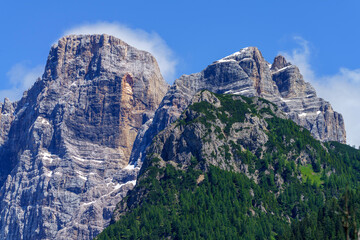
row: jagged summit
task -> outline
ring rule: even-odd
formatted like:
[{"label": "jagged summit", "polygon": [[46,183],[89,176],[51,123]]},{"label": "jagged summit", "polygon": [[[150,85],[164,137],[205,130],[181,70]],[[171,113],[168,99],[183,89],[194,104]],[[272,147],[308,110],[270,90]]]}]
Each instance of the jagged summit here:
[{"label": "jagged summit", "polygon": [[[215,63],[219,63],[231,61],[240,61],[246,58],[255,59],[263,59],[262,53],[260,51],[257,47],[245,47],[239,51],[225,57],[214,62]],[[273,63],[274,64],[268,64],[269,67],[270,65],[270,70],[272,71],[276,71],[278,70],[286,67],[292,65],[291,63],[286,60],[284,56],[280,55],[279,55],[274,58]]]},{"label": "jagged summit", "polygon": [[142,124],[152,118],[168,87],[161,74],[155,58],[148,52],[138,50],[119,39],[105,34],[101,35],[72,35],[61,38],[50,50],[43,76],[16,104],[11,104],[6,101],[2,106],[0,144],[0,182],[2,186],[0,193],[0,239],[93,239],[109,222],[115,205],[135,183],[138,169],[133,166],[128,166],[128,161],[134,140]]},{"label": "jagged summit", "polygon": [[307,82],[305,82],[299,70],[295,65],[291,65],[281,56],[276,57],[273,64],[271,66],[263,57],[260,51],[255,47],[248,47],[212,63],[201,72],[188,75],[184,75],[177,79],[164,98],[157,111],[151,124],[143,127],[142,133],[135,142],[133,151],[131,157],[132,162],[142,161],[144,155],[144,151],[149,144],[154,136],[179,117],[182,112],[189,104],[193,96],[200,90],[207,90],[217,93],[226,93],[237,94],[251,97],[256,96],[261,97],[273,102],[281,108],[287,115],[287,117],[309,130],[315,138],[324,141],[338,141],[344,143],[346,142],[346,136],[343,117],[339,113],[335,112],[327,101],[317,97],[315,89]]},{"label": "jagged summit", "polygon": [[[70,35],[59,39],[58,43],[52,46],[45,68],[44,79],[53,80],[58,77],[60,77],[64,80],[75,80],[78,78],[92,79],[101,72],[105,72],[111,70],[115,67],[124,68],[133,68],[135,71],[137,67],[135,63],[139,64],[139,70],[143,65],[141,62],[153,63],[156,68],[158,68],[156,60],[150,53],[136,49],[118,38],[104,34],[100,35]],[[131,62],[133,66],[125,66]],[[115,55],[119,58],[114,58]]]},{"label": "jagged summit", "polygon": [[219,60],[215,61],[215,63],[220,62],[232,61],[237,61],[240,59],[241,59],[252,56],[257,55],[262,58],[262,54],[261,53],[257,47],[245,47],[239,51],[225,57]]},{"label": "jagged summit", "polygon": [[284,56],[280,55],[279,55],[275,57],[272,65],[271,66],[271,71],[277,71],[281,69],[285,69],[284,68],[289,66],[292,65],[291,63],[287,62],[287,61]]}]

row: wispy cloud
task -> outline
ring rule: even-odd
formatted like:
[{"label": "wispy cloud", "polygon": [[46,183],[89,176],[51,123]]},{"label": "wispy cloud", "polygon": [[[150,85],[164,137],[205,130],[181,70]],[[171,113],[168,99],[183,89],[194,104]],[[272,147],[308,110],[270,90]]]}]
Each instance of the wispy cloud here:
[{"label": "wispy cloud", "polygon": [[280,54],[284,55],[288,61],[298,66],[305,80],[310,82],[315,88],[318,95],[331,103],[334,109],[342,114],[345,120],[345,125],[347,133],[347,140],[348,144],[353,145],[360,146],[360,121],[357,119],[360,119],[360,68],[356,69],[340,68],[337,74],[325,76],[319,76],[315,73],[310,64],[311,52],[307,41],[300,37],[296,37],[295,40],[299,44],[299,48],[295,49],[290,52],[280,52]]},{"label": "wispy cloud", "polygon": [[290,52],[280,52],[280,54],[284,56],[287,60],[287,61],[292,63],[299,67],[300,71],[301,69],[301,74],[303,75],[305,80],[310,82],[314,80],[315,80],[315,74],[311,67],[310,62],[311,53],[310,51],[309,42],[304,39],[300,37],[296,36],[294,39],[300,47],[294,49]]},{"label": "wispy cloud", "polygon": [[19,100],[22,96],[23,92],[29,89],[38,77],[40,77],[44,69],[44,67],[40,65],[34,67],[28,66],[31,65],[27,62],[23,62],[16,64],[7,72],[7,76],[9,80],[10,85],[10,89],[4,89],[0,90],[0,100],[2,100],[6,97],[13,101]]},{"label": "wispy cloud", "polygon": [[153,32],[150,33],[140,29],[133,29],[126,26],[122,24],[116,23],[100,22],[93,24],[88,24],[80,25],[66,31],[63,35],[76,34],[104,34],[112,35],[118,38],[139,49],[147,51],[151,53],[155,57],[158,62],[161,72],[163,76],[168,82],[173,82],[175,75],[175,70],[177,62],[172,51],[165,42],[157,33]]}]

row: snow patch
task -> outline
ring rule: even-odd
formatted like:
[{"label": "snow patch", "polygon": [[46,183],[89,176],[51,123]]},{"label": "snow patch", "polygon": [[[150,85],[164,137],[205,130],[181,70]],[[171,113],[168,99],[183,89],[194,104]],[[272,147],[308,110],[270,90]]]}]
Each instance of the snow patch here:
[{"label": "snow patch", "polygon": [[[119,189],[123,186],[129,184],[131,184],[135,186],[136,184],[136,180],[132,180],[125,183],[121,184],[116,184],[113,189],[113,190],[106,194],[101,196],[101,197],[93,201],[85,203],[82,203],[82,206],[86,206],[96,203],[96,201],[97,201],[103,198],[108,196],[114,192],[115,191]],[[107,187],[109,184],[111,183],[107,183]]]},{"label": "snow patch", "polygon": [[280,72],[293,66],[294,65],[290,65],[288,66],[287,66],[272,72],[272,74]]},{"label": "snow patch", "polygon": [[316,113],[317,115],[321,114],[321,111],[317,111]]},{"label": "snow patch", "polygon": [[297,116],[301,117],[305,117],[309,114],[305,113],[302,113]]},{"label": "snow patch", "polygon": [[287,99],[281,98],[280,97],[281,101],[286,102],[291,102],[295,100],[291,99]]},{"label": "snow patch", "polygon": [[81,205],[85,206],[90,205],[95,203],[97,201],[92,201],[90,202],[84,203]]},{"label": "snow patch", "polygon": [[50,165],[53,161],[53,158],[50,156],[52,156],[49,152],[45,151],[41,151],[43,152],[40,152],[40,156],[41,156],[43,160],[45,160],[49,161]]},{"label": "snow patch", "polygon": [[251,92],[253,90],[251,89],[245,89],[243,90],[235,92],[236,91],[232,90],[226,91],[225,94],[230,94],[239,95],[243,94],[247,92]]},{"label": "snow patch", "polygon": [[135,167],[135,165],[129,165],[131,164],[128,165],[123,169],[128,170],[132,170],[137,169],[140,167]]},{"label": "snow patch", "polygon": [[43,124],[50,125],[49,121],[47,119],[43,118],[42,117],[41,123]]},{"label": "snow patch", "polygon": [[80,178],[86,181],[87,179],[88,178],[84,176],[83,173],[77,170],[75,172],[77,173]]},{"label": "snow patch", "polygon": [[114,188],[114,190],[120,189],[122,186],[129,184],[131,184],[135,186],[136,184],[136,180],[131,180],[133,181],[129,181],[123,184],[116,184]]},{"label": "snow patch", "polygon": [[74,158],[76,160],[83,162],[89,161],[97,163],[103,163],[103,161],[96,160],[90,159],[83,159],[76,156],[72,156],[72,158]]},{"label": "snow patch", "polygon": [[216,63],[227,62],[238,62],[234,59],[219,59],[221,60],[217,60]]}]

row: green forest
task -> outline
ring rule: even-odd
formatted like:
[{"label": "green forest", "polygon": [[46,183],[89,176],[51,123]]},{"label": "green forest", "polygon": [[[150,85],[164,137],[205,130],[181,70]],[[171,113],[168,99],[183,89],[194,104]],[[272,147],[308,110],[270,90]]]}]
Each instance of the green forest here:
[{"label": "green forest", "polygon": [[[159,158],[155,157],[150,158],[142,170],[136,186],[119,204],[127,209],[118,221],[114,221],[95,239],[275,239],[358,239],[360,224],[360,151],[346,145],[335,142],[322,143],[312,137],[309,131],[297,125],[291,120],[280,118],[269,108],[257,109],[250,98],[244,98],[246,102],[232,100],[231,95],[215,95],[221,100],[223,108],[216,109],[207,103],[194,104],[188,108],[201,113],[196,120],[181,118],[176,124],[181,125],[198,123],[213,124],[217,118],[228,124],[222,134],[229,134],[232,123],[244,121],[244,113],[251,113],[258,116],[269,115],[266,119],[268,140],[266,144],[266,152],[253,151],[249,149],[241,150],[239,142],[227,142],[230,156],[248,165],[250,172],[258,172],[257,182],[240,172],[227,171],[212,165],[203,169],[205,159],[191,158],[191,163],[185,169],[168,163],[164,166]],[[305,164],[296,160],[303,153],[309,154],[311,161]],[[283,181],[279,184],[279,175]]]}]

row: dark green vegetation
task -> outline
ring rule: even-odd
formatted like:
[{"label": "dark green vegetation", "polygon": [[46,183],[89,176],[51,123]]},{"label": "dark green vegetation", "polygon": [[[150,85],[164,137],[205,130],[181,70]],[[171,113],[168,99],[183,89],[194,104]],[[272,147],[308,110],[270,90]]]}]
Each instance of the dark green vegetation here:
[{"label": "dark green vegetation", "polygon": [[[321,143],[310,136],[310,132],[289,120],[279,118],[269,107],[259,109],[250,98],[242,98],[246,101],[234,100],[231,95],[215,95],[221,102],[222,107],[218,108],[207,102],[196,103],[188,108],[199,113],[196,117],[186,116],[178,121],[179,125],[190,125],[199,122],[210,128],[218,118],[226,126],[223,130],[215,128],[223,142],[224,158],[248,165],[248,173],[227,171],[217,166],[207,165],[206,160],[193,157],[187,166],[180,166],[155,156],[149,157],[138,179],[138,184],[119,205],[124,215],[100,234],[96,239],[348,239],[356,239],[360,225],[360,151],[345,145],[334,142]],[[243,122],[245,113],[250,113],[259,117],[266,116],[268,140],[263,149],[246,146],[240,141],[226,141],[234,122]],[[261,100],[270,106],[269,102]],[[257,178],[248,177],[249,174]]]}]

